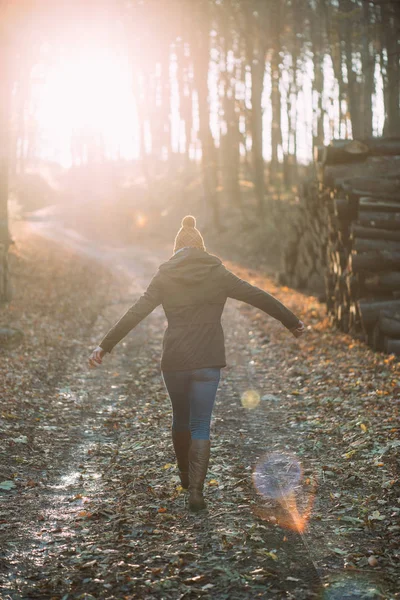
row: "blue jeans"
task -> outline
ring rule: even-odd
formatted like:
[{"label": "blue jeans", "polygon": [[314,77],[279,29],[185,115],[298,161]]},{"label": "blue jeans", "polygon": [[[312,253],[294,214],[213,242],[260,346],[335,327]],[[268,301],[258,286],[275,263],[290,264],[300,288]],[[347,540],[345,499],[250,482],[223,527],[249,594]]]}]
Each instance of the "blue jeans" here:
[{"label": "blue jeans", "polygon": [[174,371],[163,371],[162,376],[172,404],[173,414],[172,429],[176,431],[186,431],[190,430],[192,439],[201,439],[206,440],[210,438],[210,423],[220,376],[220,368],[203,368],[201,369]]}]

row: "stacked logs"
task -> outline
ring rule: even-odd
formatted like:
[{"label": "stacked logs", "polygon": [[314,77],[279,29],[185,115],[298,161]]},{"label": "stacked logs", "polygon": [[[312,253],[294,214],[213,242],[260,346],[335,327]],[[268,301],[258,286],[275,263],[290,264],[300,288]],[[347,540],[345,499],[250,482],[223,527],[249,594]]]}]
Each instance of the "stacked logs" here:
[{"label": "stacked logs", "polygon": [[326,299],[328,311],[336,325],[343,331],[362,336],[374,349],[400,355],[400,138],[366,140],[368,141],[347,141],[339,140],[326,147],[316,149],[317,167],[321,200],[325,200],[328,211],[328,237],[326,247]]},{"label": "stacked logs", "polygon": [[279,230],[282,231],[282,225],[286,228],[283,232],[284,240],[284,246],[282,254],[282,267],[279,276],[280,283],[298,289],[304,289],[318,295],[324,300],[324,276],[326,261],[326,247],[328,220],[327,202],[321,202],[318,182],[315,177],[302,182],[296,203],[290,204],[285,213],[285,217],[280,219]]}]

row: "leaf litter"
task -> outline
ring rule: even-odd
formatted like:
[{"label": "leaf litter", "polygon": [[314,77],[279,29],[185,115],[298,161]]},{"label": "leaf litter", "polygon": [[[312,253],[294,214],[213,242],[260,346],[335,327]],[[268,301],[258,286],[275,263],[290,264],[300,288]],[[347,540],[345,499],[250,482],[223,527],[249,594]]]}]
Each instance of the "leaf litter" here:
[{"label": "leaf litter", "polygon": [[[170,407],[159,373],[159,355],[165,318],[158,309],[105,360],[101,371],[87,372],[87,353],[122,310],[114,299],[127,297],[125,280],[112,278],[103,267],[42,240],[25,236],[19,245],[14,267],[22,281],[25,273],[34,271],[3,316],[25,329],[23,344],[2,354],[1,428],[2,468],[0,478],[2,513],[0,524],[2,589],[3,598],[106,599],[163,598],[290,598],[307,600],[326,586],[326,598],[398,598],[399,521],[398,440],[399,365],[394,358],[372,353],[368,348],[331,329],[317,300],[280,287],[252,271],[254,283],[271,291],[292,308],[311,328],[299,342],[289,337],[281,326],[251,307],[229,302],[224,316],[229,366],[223,372],[212,431],[212,452],[206,490],[209,509],[203,516],[188,513],[186,493],[180,488],[170,440]],[[303,478],[296,494],[300,516],[313,499],[309,519],[303,534],[290,528],[284,505],[255,491],[252,481],[253,466],[269,452],[293,453],[301,463]],[[240,399],[248,389],[255,390],[261,399],[255,407],[245,409]],[[248,279],[250,274],[234,265],[234,270]]]}]

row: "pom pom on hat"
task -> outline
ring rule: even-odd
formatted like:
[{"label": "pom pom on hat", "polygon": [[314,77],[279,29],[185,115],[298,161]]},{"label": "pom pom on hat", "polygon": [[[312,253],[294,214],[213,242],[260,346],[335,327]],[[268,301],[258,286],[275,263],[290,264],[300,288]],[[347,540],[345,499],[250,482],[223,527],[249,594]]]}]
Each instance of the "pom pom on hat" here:
[{"label": "pom pom on hat", "polygon": [[190,215],[186,215],[182,220],[181,227],[175,239],[174,250],[174,254],[178,250],[185,247],[189,247],[198,248],[202,250],[206,250],[203,239],[200,232],[196,228],[196,218]]},{"label": "pom pom on hat", "polygon": [[182,224],[181,222],[182,227],[188,227],[195,228],[196,226],[196,218],[190,215],[186,215],[182,220]]}]

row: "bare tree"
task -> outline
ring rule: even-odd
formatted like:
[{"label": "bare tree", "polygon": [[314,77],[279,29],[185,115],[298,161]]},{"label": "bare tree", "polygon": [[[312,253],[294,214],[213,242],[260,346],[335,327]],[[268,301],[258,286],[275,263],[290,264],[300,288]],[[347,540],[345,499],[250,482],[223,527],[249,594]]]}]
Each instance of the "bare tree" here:
[{"label": "bare tree", "polygon": [[11,83],[12,79],[11,70],[11,41],[7,31],[7,24],[6,19],[2,19],[0,34],[1,43],[0,53],[1,92],[0,103],[0,303],[4,303],[10,299],[10,282],[8,266],[8,253],[10,242],[8,215],[9,178],[10,156],[10,125],[11,103]]}]

